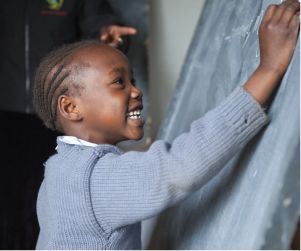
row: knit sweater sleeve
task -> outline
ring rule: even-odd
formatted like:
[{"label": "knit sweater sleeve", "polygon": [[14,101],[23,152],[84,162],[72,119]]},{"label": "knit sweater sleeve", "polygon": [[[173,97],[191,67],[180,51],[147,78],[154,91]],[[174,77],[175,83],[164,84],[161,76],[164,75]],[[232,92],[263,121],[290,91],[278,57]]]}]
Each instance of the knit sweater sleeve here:
[{"label": "knit sweater sleeve", "polygon": [[221,105],[209,112],[202,118],[193,122],[189,133],[185,133],[179,136],[170,144],[163,141],[155,141],[147,152],[129,152],[121,155],[107,154],[98,160],[92,172],[90,185],[93,210],[100,225],[108,233],[119,227],[135,223],[157,214],[163,210],[183,200],[202,186],[221,170],[226,164],[268,121],[267,117],[255,99],[242,87],[238,87]]}]

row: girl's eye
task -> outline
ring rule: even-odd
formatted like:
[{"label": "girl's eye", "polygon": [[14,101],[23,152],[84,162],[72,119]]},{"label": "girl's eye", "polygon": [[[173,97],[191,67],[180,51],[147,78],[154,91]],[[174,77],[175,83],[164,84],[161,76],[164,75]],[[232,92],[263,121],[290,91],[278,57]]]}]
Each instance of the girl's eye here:
[{"label": "girl's eye", "polygon": [[131,82],[134,87],[136,87],[136,79],[132,79]]},{"label": "girl's eye", "polygon": [[114,83],[121,84],[125,83],[123,82],[123,78],[121,78],[117,79]]}]

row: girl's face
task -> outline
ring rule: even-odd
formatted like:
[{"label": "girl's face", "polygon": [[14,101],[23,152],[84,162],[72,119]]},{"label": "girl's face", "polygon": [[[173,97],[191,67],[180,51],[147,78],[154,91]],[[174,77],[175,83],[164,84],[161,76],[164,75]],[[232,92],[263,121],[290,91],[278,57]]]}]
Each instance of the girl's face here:
[{"label": "girl's face", "polygon": [[126,56],[119,51],[108,46],[100,45],[96,45],[85,49],[78,54],[84,62],[88,64],[83,74],[84,84],[85,87],[79,98],[80,105],[83,118],[82,122],[84,126],[81,130],[83,134],[81,138],[90,142],[101,144],[116,144],[119,142],[127,140],[139,140],[144,136],[143,126],[145,122],[140,116],[142,108],[143,109],[142,99],[143,93],[135,87],[133,72]]}]

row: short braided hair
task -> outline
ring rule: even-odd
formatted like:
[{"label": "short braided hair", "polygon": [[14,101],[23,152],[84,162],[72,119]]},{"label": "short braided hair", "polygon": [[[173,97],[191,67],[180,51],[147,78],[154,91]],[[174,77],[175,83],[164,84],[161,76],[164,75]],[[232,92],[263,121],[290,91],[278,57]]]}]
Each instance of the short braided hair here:
[{"label": "short braided hair", "polygon": [[73,95],[80,94],[80,92],[84,87],[80,80],[81,80],[80,75],[88,65],[88,64],[81,61],[76,55],[76,53],[85,47],[100,44],[103,42],[92,40],[81,40],[81,41],[69,44],[65,44],[54,49],[44,57],[36,70],[33,87],[33,106],[35,111],[47,127],[55,131],[64,132],[57,120],[57,108],[58,98],[63,94]]}]

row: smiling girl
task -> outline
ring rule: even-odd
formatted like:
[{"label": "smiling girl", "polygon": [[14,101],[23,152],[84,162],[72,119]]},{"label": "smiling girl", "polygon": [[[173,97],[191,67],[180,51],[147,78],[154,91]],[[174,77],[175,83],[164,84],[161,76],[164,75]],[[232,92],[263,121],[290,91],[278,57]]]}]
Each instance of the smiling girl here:
[{"label": "smiling girl", "polygon": [[62,132],[66,135],[57,139],[57,154],[49,158],[45,165],[45,177],[40,189],[37,204],[37,212],[41,230],[36,249],[141,249],[141,221],[157,214],[166,208],[182,201],[202,186],[221,170],[226,164],[268,121],[267,117],[261,107],[267,100],[281,79],[287,68],[291,59],[297,38],[299,22],[299,1],[289,0],[279,5],[270,5],[266,12],[259,30],[261,57],[260,65],[243,87],[238,86],[228,98],[202,118],[192,123],[190,132],[178,136],[171,145],[163,141],[155,141],[147,152],[133,152],[123,153],[115,144],[125,140],[138,140],[142,138],[144,121],[140,116],[143,108],[141,91],[135,86],[134,75],[129,62],[125,55],[113,48],[95,41],[87,40],[61,47],[48,54],[38,68],[35,79],[34,92],[34,107],[47,127]]}]

